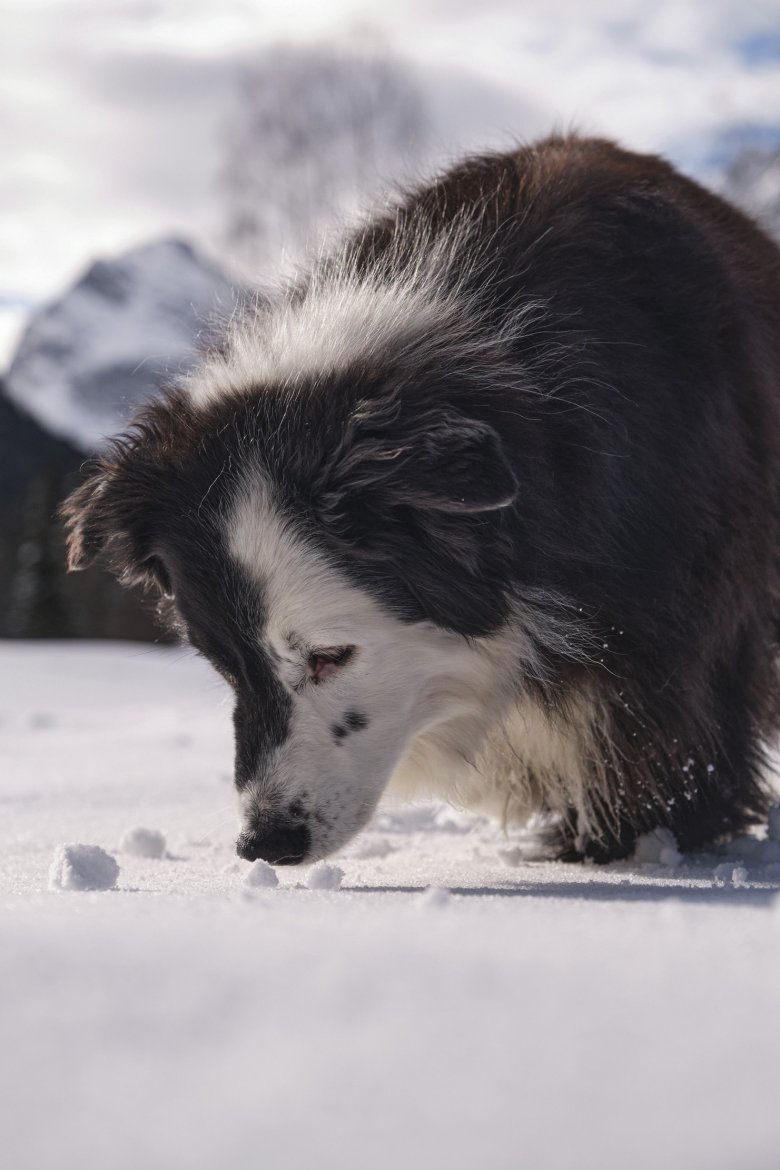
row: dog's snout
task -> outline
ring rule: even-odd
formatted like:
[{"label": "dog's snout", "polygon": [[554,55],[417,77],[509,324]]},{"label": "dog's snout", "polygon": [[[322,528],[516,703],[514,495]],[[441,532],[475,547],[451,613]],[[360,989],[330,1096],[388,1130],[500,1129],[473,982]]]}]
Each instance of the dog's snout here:
[{"label": "dog's snout", "polygon": [[298,864],[305,860],[311,845],[310,832],[306,825],[285,820],[280,818],[243,832],[237,842],[237,852],[240,857],[249,861],[261,859],[275,865],[289,865]]}]

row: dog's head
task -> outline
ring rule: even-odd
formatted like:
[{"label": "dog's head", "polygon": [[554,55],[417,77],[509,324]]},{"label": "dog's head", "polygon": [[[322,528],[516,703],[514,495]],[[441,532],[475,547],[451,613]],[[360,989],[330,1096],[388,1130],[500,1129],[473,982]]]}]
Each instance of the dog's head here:
[{"label": "dog's head", "polygon": [[63,507],[69,530],[70,567],[78,570],[100,553],[123,580],[158,590],[171,621],[228,681],[235,694],[235,774],[243,821],[239,854],[280,864],[317,860],[341,846],[368,821],[391,775],[419,737],[446,731],[457,754],[473,752],[470,721],[495,691],[497,669],[492,637],[507,617],[501,563],[506,541],[506,507],[515,499],[516,483],[494,428],[456,410],[433,410],[391,394],[353,395],[317,391],[262,390],[198,405],[187,394],[173,393],[146,409],[133,429],[91,467],[87,478]]}]

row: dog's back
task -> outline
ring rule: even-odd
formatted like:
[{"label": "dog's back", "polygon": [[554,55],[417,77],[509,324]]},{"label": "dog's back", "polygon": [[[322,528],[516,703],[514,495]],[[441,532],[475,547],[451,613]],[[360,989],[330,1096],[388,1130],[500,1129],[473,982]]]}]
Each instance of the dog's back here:
[{"label": "dog's back", "polygon": [[[502,436],[520,486],[508,571],[518,587],[570,598],[587,620],[597,653],[587,667],[549,655],[537,690],[538,703],[567,740],[588,705],[587,751],[595,762],[591,788],[620,821],[572,834],[572,851],[611,856],[630,847],[637,830],[663,820],[687,847],[744,825],[765,803],[757,778],[762,746],[777,728],[776,633],[778,625],[778,454],[780,447],[780,252],[750,220],[655,157],[633,155],[603,141],[561,137],[509,155],[470,160],[405,203],[399,213],[411,265],[420,238],[451,235],[462,252],[452,283],[485,307],[498,330],[530,304],[539,306],[535,328],[516,331],[512,354],[530,387],[478,385],[465,409],[489,420]],[[367,271],[398,267],[399,216],[369,227],[353,244],[356,262]],[[531,739],[535,715],[515,716],[514,752]],[[521,787],[535,786],[531,758]],[[556,794],[556,780],[546,777],[540,787]]]}]

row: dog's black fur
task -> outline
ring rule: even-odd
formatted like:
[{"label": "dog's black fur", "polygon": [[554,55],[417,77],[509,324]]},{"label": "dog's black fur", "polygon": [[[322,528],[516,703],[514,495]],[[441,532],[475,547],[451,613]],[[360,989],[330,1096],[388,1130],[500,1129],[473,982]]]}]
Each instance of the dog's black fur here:
[{"label": "dog's black fur", "polygon": [[[285,509],[334,564],[406,623],[427,620],[470,638],[488,637],[512,619],[514,601],[544,607],[544,598],[564,599],[578,652],[536,635],[536,668],[526,682],[538,703],[565,720],[572,696],[587,690],[602,712],[596,736],[610,796],[594,805],[592,824],[581,826],[573,809],[562,819],[559,854],[605,861],[630,854],[638,834],[665,825],[685,850],[739,831],[765,814],[768,796],[762,776],[765,749],[778,727],[780,368],[780,252],[753,222],[660,160],[623,151],[608,142],[566,136],[500,155],[470,159],[359,230],[331,263],[361,279],[391,283],[433,242],[453,235],[440,292],[469,304],[479,336],[462,360],[446,334],[392,349],[379,364],[346,354],[344,365],[296,391],[266,383],[198,405],[180,388],[149,407],[67,503],[73,568],[104,548],[126,580],[146,580],[175,595],[175,605],[192,639],[237,687],[238,784],[252,772],[257,738],[283,737],[288,699],[245,631],[258,623],[258,601],[225,554],[221,520],[245,452],[256,451]],[[505,329],[506,341],[492,348],[490,339],[527,306],[527,328]],[[288,296],[306,298],[306,281]]]}]

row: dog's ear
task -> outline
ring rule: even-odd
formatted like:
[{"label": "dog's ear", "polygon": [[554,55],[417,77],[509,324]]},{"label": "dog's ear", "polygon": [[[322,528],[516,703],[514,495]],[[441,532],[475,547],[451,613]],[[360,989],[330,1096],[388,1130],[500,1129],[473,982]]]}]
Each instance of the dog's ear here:
[{"label": "dog's ear", "polygon": [[374,414],[364,409],[355,415],[330,480],[329,491],[339,496],[368,493],[381,496],[385,505],[404,505],[420,510],[430,510],[452,514],[481,514],[508,507],[515,501],[518,486],[499,435],[488,423],[450,411],[436,415],[430,411],[406,423],[395,411],[391,418],[385,411]]},{"label": "dog's ear", "polygon": [[114,459],[105,458],[93,461],[87,468],[87,478],[62,504],[60,512],[68,531],[68,568],[72,571],[85,569],[99,557],[105,560],[111,570],[127,585],[155,586],[164,594],[170,594],[171,585],[167,570],[153,550],[155,495],[153,491],[144,492],[138,481],[132,461],[124,454]]},{"label": "dog's ear", "polygon": [[172,392],[142,409],[128,432],[114,441],[108,454],[87,464],[85,481],[62,503],[60,514],[68,530],[68,566],[70,570],[84,569],[99,556],[124,584],[155,586],[167,595],[172,590],[169,575],[158,554],[159,539],[165,528],[163,509],[178,466],[174,439],[185,429],[189,406],[181,396]]},{"label": "dog's ear", "polygon": [[514,502],[517,491],[517,482],[507,460],[499,435],[488,423],[451,414],[427,429],[412,436],[391,487],[391,492],[397,502],[452,513],[479,513],[507,507]]},{"label": "dog's ear", "polygon": [[477,637],[494,628],[505,608],[503,567],[511,555],[504,515],[516,498],[518,486],[498,432],[488,423],[452,409],[419,411],[414,404],[396,403],[367,404],[353,415],[318,486],[315,507],[325,528],[338,545],[348,548],[353,562],[368,576],[377,571],[376,587],[392,606],[405,606],[444,627]]},{"label": "dog's ear", "polygon": [[111,510],[107,496],[107,491],[111,479],[112,467],[107,461],[100,460],[86,466],[87,479],[69,495],[60,507],[60,517],[64,521],[67,531],[68,571],[77,571],[87,568],[104,549],[113,527],[110,517]]}]

